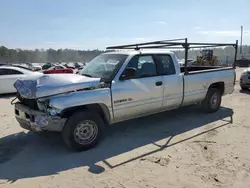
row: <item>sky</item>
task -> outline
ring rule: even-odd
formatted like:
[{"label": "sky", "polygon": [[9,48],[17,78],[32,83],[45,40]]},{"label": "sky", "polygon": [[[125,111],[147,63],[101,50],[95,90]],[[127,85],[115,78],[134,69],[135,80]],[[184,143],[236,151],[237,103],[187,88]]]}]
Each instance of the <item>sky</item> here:
[{"label": "sky", "polygon": [[6,0],[1,0],[0,5],[0,44],[10,48],[39,49],[58,48],[87,49],[105,49],[106,46],[112,45],[116,45],[177,38],[187,38],[191,42],[223,42],[234,43],[236,39],[240,40],[240,27],[242,24],[244,28],[243,37],[243,44],[250,44],[250,0],[87,0]]}]

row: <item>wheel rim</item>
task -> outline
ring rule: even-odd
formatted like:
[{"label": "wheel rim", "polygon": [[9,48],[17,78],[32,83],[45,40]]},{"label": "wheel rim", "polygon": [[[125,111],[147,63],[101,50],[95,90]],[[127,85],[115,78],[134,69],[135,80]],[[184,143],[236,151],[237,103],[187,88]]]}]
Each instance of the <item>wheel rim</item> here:
[{"label": "wheel rim", "polygon": [[211,103],[211,107],[214,109],[217,108],[219,102],[219,98],[218,93],[214,93],[211,98],[210,103]]},{"label": "wheel rim", "polygon": [[98,127],[96,123],[92,121],[88,120],[83,120],[85,121],[80,122],[76,127],[74,131],[74,137],[76,141],[77,142],[82,145],[84,145],[92,143],[96,138],[98,134]]}]

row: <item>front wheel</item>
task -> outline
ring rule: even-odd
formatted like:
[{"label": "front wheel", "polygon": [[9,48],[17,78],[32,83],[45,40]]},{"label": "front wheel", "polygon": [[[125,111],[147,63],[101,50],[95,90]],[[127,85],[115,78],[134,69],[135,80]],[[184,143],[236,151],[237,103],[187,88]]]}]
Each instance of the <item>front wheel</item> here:
[{"label": "front wheel", "polygon": [[222,95],[220,91],[218,89],[214,88],[210,88],[207,93],[206,97],[202,103],[203,108],[206,112],[211,113],[215,112],[220,108]]},{"label": "front wheel", "polygon": [[64,141],[68,147],[76,151],[83,151],[89,149],[93,147],[97,144],[100,139],[102,134],[103,122],[100,116],[94,112],[80,111],[82,112],[77,112],[75,113],[68,119],[62,132],[62,136],[64,140]]}]

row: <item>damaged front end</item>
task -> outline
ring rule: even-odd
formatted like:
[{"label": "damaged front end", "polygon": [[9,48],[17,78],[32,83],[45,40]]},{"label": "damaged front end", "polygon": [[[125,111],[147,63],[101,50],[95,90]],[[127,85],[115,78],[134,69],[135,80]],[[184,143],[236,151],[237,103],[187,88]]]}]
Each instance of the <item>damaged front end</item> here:
[{"label": "damaged front end", "polygon": [[25,79],[21,79],[17,80],[14,84],[14,86],[21,97],[28,99],[36,99],[49,96],[61,94],[88,88],[95,88],[100,86],[100,78],[91,78],[79,75],[73,74],[53,74],[49,75],[41,75],[37,76],[27,77]]},{"label": "damaged front end", "polygon": [[47,115],[47,113],[36,110],[33,109],[25,105],[18,102],[16,103],[15,104],[15,115],[17,120],[22,128],[36,132],[45,131],[43,130],[54,131],[58,132],[62,131],[63,126],[66,120],[67,119],[54,115],[56,116]]},{"label": "damaged front end", "polygon": [[34,77],[26,77],[26,79],[22,79],[15,81],[14,86],[17,91],[17,97],[19,102],[15,103],[15,112],[16,118],[20,125],[22,127],[29,130],[36,131],[44,131],[42,130],[56,131],[61,132],[66,120],[65,118],[60,118],[59,114],[62,109],[58,109],[54,107],[50,106],[50,98],[57,95],[73,92],[86,89],[94,89],[100,87],[100,78],[91,78],[79,75],[62,75],[41,75]]}]

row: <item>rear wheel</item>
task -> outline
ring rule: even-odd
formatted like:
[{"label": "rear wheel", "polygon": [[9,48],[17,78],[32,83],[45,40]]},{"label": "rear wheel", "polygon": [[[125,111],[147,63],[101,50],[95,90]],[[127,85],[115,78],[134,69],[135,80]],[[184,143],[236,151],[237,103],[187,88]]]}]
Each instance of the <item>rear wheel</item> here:
[{"label": "rear wheel", "polygon": [[77,112],[75,113],[68,119],[62,132],[62,136],[64,140],[64,141],[68,147],[76,151],[81,151],[89,149],[93,147],[97,144],[100,139],[102,134],[103,122],[100,116],[94,112],[80,111],[82,112]]},{"label": "rear wheel", "polygon": [[221,90],[219,90],[215,88],[210,88],[207,93],[206,97],[202,103],[203,108],[206,112],[211,113],[215,112],[220,108],[222,95],[220,91]]}]

